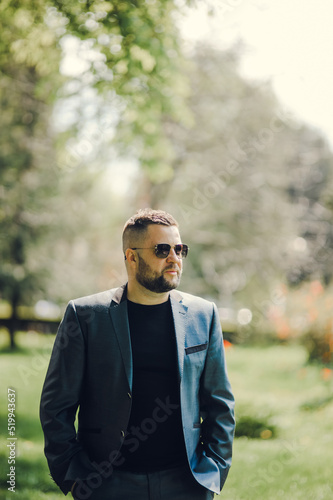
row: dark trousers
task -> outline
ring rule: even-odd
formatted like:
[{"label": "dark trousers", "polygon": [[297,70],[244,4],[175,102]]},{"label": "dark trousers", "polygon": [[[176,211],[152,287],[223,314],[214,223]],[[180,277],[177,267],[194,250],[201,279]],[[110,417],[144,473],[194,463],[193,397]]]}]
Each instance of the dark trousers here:
[{"label": "dark trousers", "polygon": [[74,498],[78,500],[211,500],[214,496],[213,492],[208,490],[197,483],[188,466],[149,473],[136,473],[125,471],[115,470],[109,478],[103,479],[102,483],[98,482],[96,485],[90,484],[90,488],[83,488],[77,487],[74,491]]}]

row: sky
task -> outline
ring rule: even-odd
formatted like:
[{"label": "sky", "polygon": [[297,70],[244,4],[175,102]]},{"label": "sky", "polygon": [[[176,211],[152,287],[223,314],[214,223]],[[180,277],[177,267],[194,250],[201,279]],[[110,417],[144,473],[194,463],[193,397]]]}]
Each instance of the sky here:
[{"label": "sky", "polygon": [[242,74],[250,79],[270,80],[280,102],[298,118],[322,130],[333,148],[333,67],[332,63],[333,47],[333,0],[209,0],[215,7],[215,15],[207,16],[206,0],[198,0],[196,10],[192,7],[181,20],[180,25],[182,34],[187,43],[203,40],[207,40],[216,47],[227,48],[240,40],[246,44],[240,67]]}]

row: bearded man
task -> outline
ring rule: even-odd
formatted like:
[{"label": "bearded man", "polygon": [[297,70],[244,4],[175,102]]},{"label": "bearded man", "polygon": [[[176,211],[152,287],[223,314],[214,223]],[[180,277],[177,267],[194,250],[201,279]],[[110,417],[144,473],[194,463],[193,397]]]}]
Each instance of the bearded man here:
[{"label": "bearded man", "polygon": [[188,246],[182,243],[177,222],[170,214],[159,210],[143,209],[126,221],[123,233],[123,249],[128,280],[124,286],[69,302],[56,338],[41,397],[40,415],[45,438],[45,452],[52,477],[65,495],[70,491],[76,500],[208,500],[221,491],[230,468],[234,430],[234,401],[226,369],[222,333],[216,305],[204,299],[178,291],[184,259],[188,253]]}]

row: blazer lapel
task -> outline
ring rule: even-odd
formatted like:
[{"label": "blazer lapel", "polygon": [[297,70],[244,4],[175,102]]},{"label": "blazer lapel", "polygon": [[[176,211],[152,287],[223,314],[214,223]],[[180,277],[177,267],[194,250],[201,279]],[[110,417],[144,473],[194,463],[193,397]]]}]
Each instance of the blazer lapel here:
[{"label": "blazer lapel", "polygon": [[132,390],[133,369],[132,362],[132,356],[127,308],[126,293],[126,285],[118,288],[113,297],[110,307],[110,314],[118,342],[121,353],[124,366],[130,389]]},{"label": "blazer lapel", "polygon": [[183,299],[180,293],[174,290],[170,292],[171,304],[174,322],[176,339],[178,360],[179,374],[181,380],[183,373],[184,362],[185,342],[185,333],[186,329],[185,326],[187,314],[187,307],[183,303]]}]

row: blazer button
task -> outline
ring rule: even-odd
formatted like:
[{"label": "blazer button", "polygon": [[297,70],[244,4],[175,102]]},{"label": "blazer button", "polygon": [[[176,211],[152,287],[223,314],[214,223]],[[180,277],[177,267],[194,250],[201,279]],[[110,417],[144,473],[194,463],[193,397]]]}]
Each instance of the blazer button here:
[{"label": "blazer button", "polygon": [[130,400],[132,398],[131,394],[128,392],[127,394]]},{"label": "blazer button", "polygon": [[122,429],[121,431],[121,436],[124,437],[125,437],[125,433]]}]

